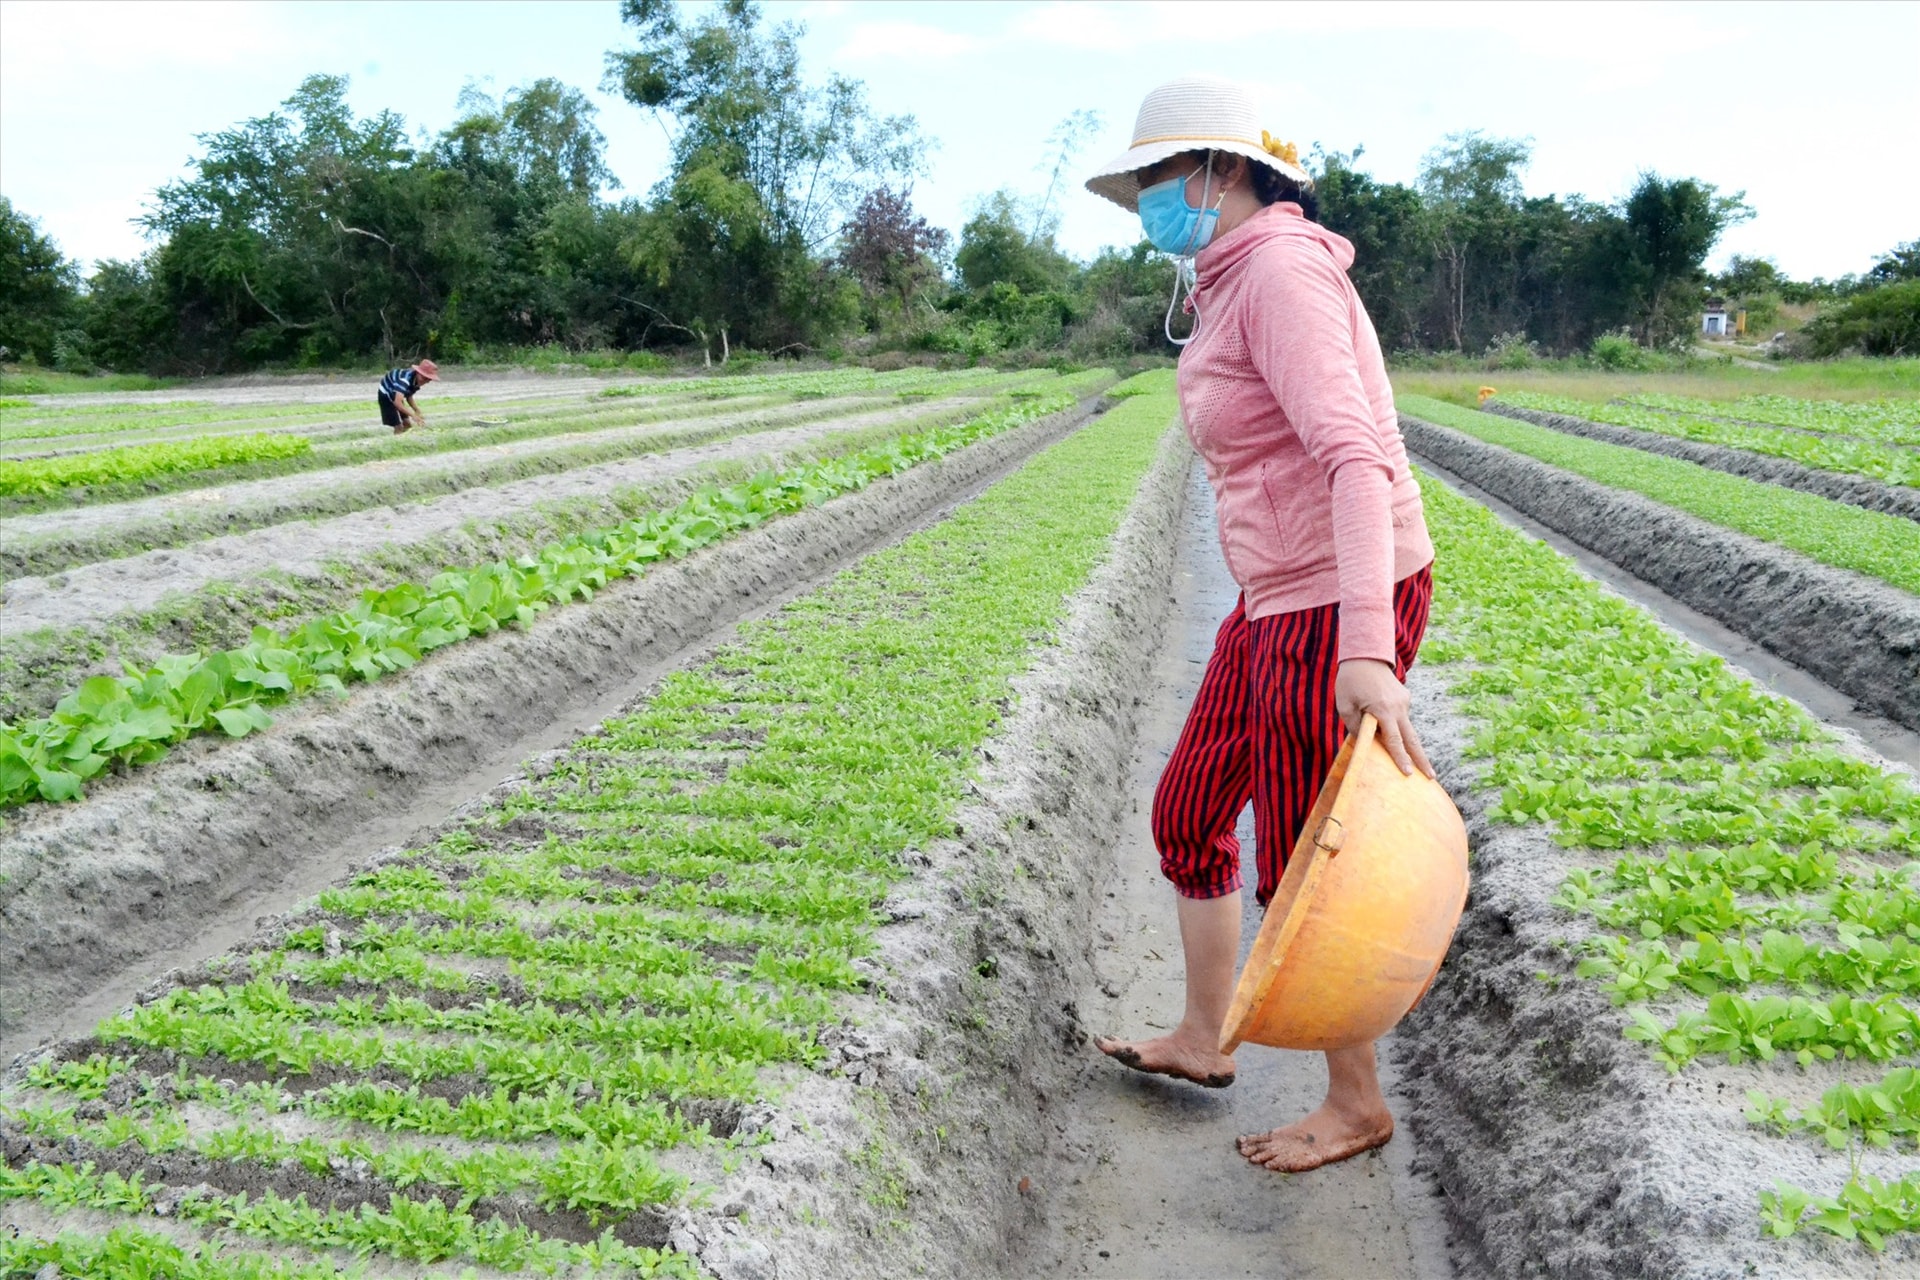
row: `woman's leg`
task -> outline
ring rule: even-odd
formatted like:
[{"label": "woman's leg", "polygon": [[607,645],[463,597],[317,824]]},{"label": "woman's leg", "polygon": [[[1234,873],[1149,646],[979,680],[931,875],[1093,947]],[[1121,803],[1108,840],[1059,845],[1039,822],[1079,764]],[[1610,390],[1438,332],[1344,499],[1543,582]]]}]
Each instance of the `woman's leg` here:
[{"label": "woman's leg", "polygon": [[1096,1040],[1097,1048],[1137,1070],[1175,1076],[1216,1088],[1233,1082],[1233,1058],[1219,1052],[1218,1042],[1236,976],[1241,922],[1239,843],[1233,829],[1250,795],[1251,768],[1246,619],[1238,606],[1221,625],[1213,653],[1178,742],[1156,788],[1151,822],[1164,873],[1175,887],[1186,972],[1186,998],[1182,1020],[1170,1035],[1140,1041]]},{"label": "woman's leg", "polygon": [[[1253,670],[1262,698],[1254,745],[1254,799],[1260,872],[1259,901],[1267,903],[1345,733],[1333,704],[1338,627],[1336,606],[1258,620],[1252,631]],[[1376,1051],[1371,1043],[1327,1052],[1328,1092],[1321,1106],[1297,1123],[1238,1139],[1238,1148],[1249,1161],[1277,1171],[1302,1172],[1382,1146],[1393,1136],[1394,1121],[1378,1081]],[[1395,586],[1396,673],[1404,682],[1424,632],[1432,587],[1430,569],[1423,569]]]}]

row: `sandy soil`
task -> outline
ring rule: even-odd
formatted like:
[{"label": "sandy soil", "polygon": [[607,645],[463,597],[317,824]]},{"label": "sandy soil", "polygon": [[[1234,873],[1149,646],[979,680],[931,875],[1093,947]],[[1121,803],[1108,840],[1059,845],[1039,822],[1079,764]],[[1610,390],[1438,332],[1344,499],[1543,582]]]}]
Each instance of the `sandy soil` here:
[{"label": "sandy soil", "polygon": [[[1129,1072],[1099,1057],[1087,1058],[1070,1101],[1066,1155],[1051,1174],[1065,1185],[1025,1274],[1135,1280],[1216,1277],[1434,1278],[1451,1275],[1434,1185],[1411,1173],[1412,1137],[1404,1132],[1377,1153],[1303,1176],[1277,1175],[1248,1165],[1233,1148],[1233,1138],[1298,1118],[1319,1103],[1325,1088],[1324,1056],[1247,1046],[1237,1055],[1238,1079],[1231,1089],[1215,1091]],[[1098,914],[1093,963],[1099,978],[1084,1007],[1091,1030],[1125,1036],[1151,1035],[1179,1020],[1183,986],[1174,898],[1160,874],[1148,824],[1153,787],[1182,726],[1221,620],[1239,594],[1219,554],[1209,491],[1197,464],[1191,474],[1176,556],[1169,628],[1143,696],[1141,731],[1129,781],[1130,798],[1114,852],[1116,865]],[[1250,810],[1240,830],[1249,886],[1256,879]],[[1260,927],[1260,910],[1247,893],[1242,956]]]},{"label": "sandy soil", "polygon": [[124,1004],[159,969],[197,962],[248,935],[256,916],[285,909],[331,882],[350,862],[440,820],[530,753],[554,747],[624,702],[635,689],[753,609],[777,600],[991,481],[1076,425],[1084,414],[1070,412],[1036,422],[807,512],[788,517],[598,594],[593,601],[548,613],[528,629],[505,631],[444,650],[404,674],[357,688],[344,704],[315,699],[284,711],[272,729],[239,741],[192,740],[163,762],[121,779],[95,782],[84,804],[32,806],[11,816],[0,834],[0,1061],[49,1037],[77,1033]]},{"label": "sandy soil", "polygon": [[895,405],[768,432],[754,432],[698,446],[559,472],[399,506],[381,507],[324,520],[294,522],[74,568],[54,575],[17,578],[0,586],[6,629],[15,633],[100,622],[115,615],[144,611],[171,593],[189,593],[211,582],[240,582],[269,570],[303,577],[321,574],[328,562],[369,554],[384,546],[420,542],[476,519],[500,519],[546,501],[659,482],[714,463],[788,451],[839,433],[944,412],[952,406],[937,404],[910,410]]},{"label": "sandy soil", "polygon": [[1826,566],[1784,548],[1728,530],[1631,493],[1619,491],[1446,428],[1403,415],[1400,420],[1409,450],[1492,494],[1657,587],[1721,621],[1860,702],[1867,711],[1920,731],[1920,599],[1878,580]]},{"label": "sandy soil", "polygon": [[1487,411],[1575,435],[1688,461],[1722,472],[1787,487],[1880,512],[1920,521],[1920,489],[1811,468],[1789,459],[1772,457],[1736,448],[1663,435],[1659,433],[1594,422],[1571,416],[1505,405],[1496,400],[1483,406]]}]

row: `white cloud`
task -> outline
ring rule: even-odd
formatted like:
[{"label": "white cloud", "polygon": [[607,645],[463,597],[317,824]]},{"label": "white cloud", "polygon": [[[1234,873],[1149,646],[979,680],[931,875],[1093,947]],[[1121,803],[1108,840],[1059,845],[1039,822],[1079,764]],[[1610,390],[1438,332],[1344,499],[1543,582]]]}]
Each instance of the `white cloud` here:
[{"label": "white cloud", "polygon": [[939,58],[974,52],[984,47],[985,42],[978,37],[919,23],[899,21],[861,23],[852,29],[847,40],[834,55],[835,62],[904,58]]}]

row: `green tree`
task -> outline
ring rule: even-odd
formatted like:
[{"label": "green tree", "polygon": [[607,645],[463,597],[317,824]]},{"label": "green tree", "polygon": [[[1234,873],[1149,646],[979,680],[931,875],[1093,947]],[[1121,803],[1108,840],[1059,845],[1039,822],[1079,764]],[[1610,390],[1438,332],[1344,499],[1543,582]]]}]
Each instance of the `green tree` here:
[{"label": "green tree", "polygon": [[1476,293],[1483,297],[1489,293],[1484,275],[1511,251],[1516,209],[1521,199],[1520,173],[1531,156],[1531,140],[1487,137],[1481,130],[1452,134],[1423,158],[1419,184],[1425,208],[1425,225],[1434,258],[1443,335],[1454,350],[1468,350],[1470,301]]},{"label": "green tree", "polygon": [[1920,238],[1900,244],[1879,259],[1866,274],[1866,279],[1876,286],[1920,279]]},{"label": "green tree", "polygon": [[79,296],[79,274],[77,266],[66,259],[52,239],[41,232],[37,221],[17,211],[9,199],[0,195],[0,347],[5,347],[7,359],[53,363],[57,338],[70,326]]},{"label": "green tree", "polygon": [[1043,292],[1068,285],[1074,273],[1073,262],[1056,248],[1050,230],[1035,238],[1027,228],[1034,218],[1019,197],[1004,188],[982,199],[962,229],[954,260],[961,283],[972,292],[981,293],[996,284],[1010,284],[1027,293]]},{"label": "green tree", "polygon": [[1811,355],[1824,358],[1854,351],[1870,356],[1891,357],[1920,355],[1920,278],[1898,281],[1857,295],[1823,311],[1802,330]]},{"label": "green tree", "polygon": [[689,20],[673,0],[623,0],[622,17],[636,32],[638,48],[608,54],[606,85],[655,115],[671,138],[672,170],[654,189],[654,204],[627,245],[629,259],[651,279],[655,324],[691,337],[705,349],[717,337],[724,361],[733,332],[766,347],[814,341],[850,319],[848,290],[822,270],[814,254],[835,238],[860,198],[876,187],[907,181],[922,169],[927,148],[912,117],[878,117],[869,109],[862,84],[838,74],[813,84],[804,76],[797,44],[804,29],[790,22],[765,27],[759,7],[747,0],[726,0],[716,9]]},{"label": "green tree", "polygon": [[1752,216],[1741,192],[1723,197],[1713,185],[1688,178],[1668,180],[1646,171],[1620,209],[1626,225],[1626,260],[1622,265],[1637,305],[1636,325],[1642,342],[1650,346],[1668,343],[1691,335],[1706,281],[1704,262],[1725,229]]}]

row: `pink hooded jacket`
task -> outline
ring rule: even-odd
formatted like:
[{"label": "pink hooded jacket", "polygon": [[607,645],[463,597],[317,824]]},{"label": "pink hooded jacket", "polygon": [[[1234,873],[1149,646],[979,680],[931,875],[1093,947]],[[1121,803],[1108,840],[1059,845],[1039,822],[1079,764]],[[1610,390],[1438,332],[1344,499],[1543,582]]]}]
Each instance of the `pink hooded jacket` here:
[{"label": "pink hooded jacket", "polygon": [[1393,586],[1434,559],[1417,485],[1410,471],[1377,335],[1347,275],[1355,254],[1349,241],[1305,218],[1298,204],[1278,203],[1265,208],[1202,250],[1196,258],[1199,331],[1178,360],[1179,397],[1188,435],[1205,463],[1215,495],[1220,540],[1230,572],[1243,590],[1249,619],[1339,603],[1339,659],[1395,660]]}]

